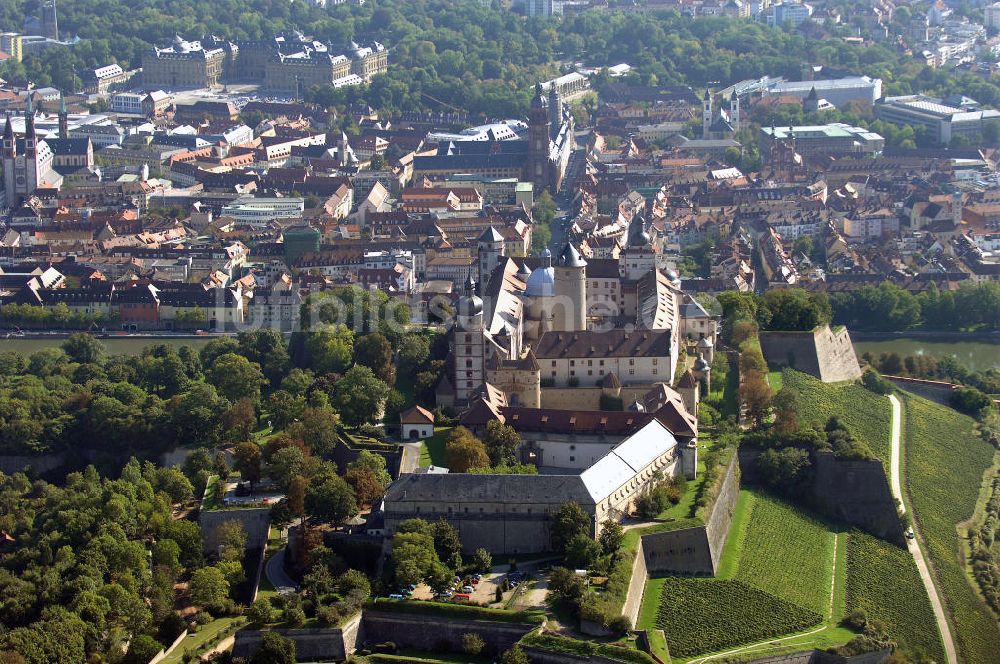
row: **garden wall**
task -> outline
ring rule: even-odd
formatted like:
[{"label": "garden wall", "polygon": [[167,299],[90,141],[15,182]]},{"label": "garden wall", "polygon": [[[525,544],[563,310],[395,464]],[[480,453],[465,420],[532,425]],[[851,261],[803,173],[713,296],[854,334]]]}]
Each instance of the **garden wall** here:
[{"label": "garden wall", "polygon": [[724,479],[710,516],[704,525],[663,532],[646,534],[641,537],[641,552],[645,559],[645,565],[649,574],[667,574],[714,575],[727,537],[740,488],[738,465],[734,461],[728,464]]}]

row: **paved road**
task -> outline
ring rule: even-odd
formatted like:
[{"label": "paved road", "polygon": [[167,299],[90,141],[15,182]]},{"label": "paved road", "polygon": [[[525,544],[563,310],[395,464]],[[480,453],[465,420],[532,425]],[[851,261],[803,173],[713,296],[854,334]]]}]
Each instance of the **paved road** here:
[{"label": "paved road", "polygon": [[414,443],[403,443],[402,458],[400,464],[400,475],[410,473],[414,473],[419,465],[422,443],[416,442]]},{"label": "paved road", "polygon": [[267,562],[265,568],[265,574],[272,585],[276,590],[286,586],[298,590],[298,584],[288,576],[283,567],[283,562],[287,548],[283,547],[274,554]]},{"label": "paved road", "polygon": [[[923,553],[918,543],[919,534],[915,521],[913,525],[917,538],[907,540],[907,547],[913,557],[922,581],[930,599],[935,617],[944,645],[947,664],[957,664],[956,650],[940,597],[935,586]],[[900,501],[902,513],[906,512],[905,498],[901,488],[900,474],[901,462],[901,406],[898,398],[894,395],[889,395],[892,407],[891,430],[890,479],[891,489],[894,497]]]}]

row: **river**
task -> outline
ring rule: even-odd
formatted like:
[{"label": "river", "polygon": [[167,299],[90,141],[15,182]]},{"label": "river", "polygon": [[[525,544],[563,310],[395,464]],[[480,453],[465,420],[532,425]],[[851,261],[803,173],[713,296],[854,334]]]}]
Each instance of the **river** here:
[{"label": "river", "polygon": [[[168,337],[164,338],[113,336],[99,339],[106,347],[109,354],[116,354],[139,355],[145,347],[157,344],[163,344],[175,347],[186,345],[199,349],[203,347],[212,340],[215,336],[193,337]],[[50,338],[22,338],[0,339],[0,352],[9,351],[15,351],[27,355],[43,349],[61,345],[65,340],[64,336]]]},{"label": "river", "polygon": [[901,356],[927,354],[939,357],[953,354],[965,366],[974,371],[984,371],[991,368],[1000,368],[1000,344],[988,341],[949,341],[908,338],[872,341],[853,341],[858,357],[867,352],[875,356],[885,353],[896,352]]}]

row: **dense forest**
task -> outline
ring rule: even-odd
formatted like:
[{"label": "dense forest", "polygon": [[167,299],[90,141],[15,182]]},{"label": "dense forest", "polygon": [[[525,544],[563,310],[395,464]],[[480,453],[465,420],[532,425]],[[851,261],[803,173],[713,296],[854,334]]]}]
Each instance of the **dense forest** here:
[{"label": "dense forest", "polygon": [[[595,67],[626,62],[636,67],[635,80],[647,84],[726,85],[737,80],[765,75],[799,78],[805,61],[884,78],[887,95],[923,91],[939,94],[960,92],[987,104],[1000,104],[1000,86],[972,75],[927,68],[884,43],[849,44],[837,39],[818,39],[806,34],[732,18],[685,18],[671,12],[642,15],[611,11],[591,11],[561,20],[530,18],[484,6],[472,0],[385,0],[360,6],[347,3],[324,9],[304,1],[232,0],[204,4],[191,0],[148,0],[137,6],[113,0],[84,0],[60,6],[60,28],[63,35],[77,35],[82,41],[71,48],[52,48],[21,63],[4,62],[4,77],[29,74],[39,84],[70,88],[75,73],[116,61],[126,68],[141,66],[142,52],[155,44],[166,44],[176,33],[191,38],[213,34],[235,39],[262,39],[285,30],[297,29],[342,48],[351,41],[378,40],[390,47],[390,72],[364,87],[310,90],[310,97],[329,107],[361,100],[382,110],[418,109],[445,110],[451,106],[490,116],[522,114],[526,110],[533,81],[556,75],[578,62]],[[37,14],[39,3],[6,0],[0,3],[0,20],[5,29],[17,29],[25,15]]]}]

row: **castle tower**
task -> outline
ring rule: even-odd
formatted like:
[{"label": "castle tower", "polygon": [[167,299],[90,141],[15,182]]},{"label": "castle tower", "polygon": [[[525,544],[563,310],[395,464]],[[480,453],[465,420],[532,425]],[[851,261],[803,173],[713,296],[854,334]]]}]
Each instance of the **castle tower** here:
[{"label": "castle tower", "polygon": [[454,384],[456,403],[467,404],[472,393],[484,382],[485,358],[485,344],[483,319],[483,301],[475,292],[475,283],[470,275],[465,286],[465,293],[457,304],[456,324],[453,329]]},{"label": "castle tower", "polygon": [[738,132],[740,129],[741,118],[740,117],[740,100],[734,88],[730,98],[730,119],[734,132]]},{"label": "castle tower", "polygon": [[554,288],[553,331],[585,331],[587,327],[586,262],[571,243],[567,243],[560,255],[554,270]]},{"label": "castle tower", "polygon": [[526,179],[534,183],[536,195],[540,194],[542,190],[550,186],[550,119],[547,107],[547,103],[539,82],[536,86],[529,113],[528,152]]},{"label": "castle tower", "polygon": [[709,90],[706,88],[703,100],[703,111],[702,115],[703,129],[702,139],[708,139],[712,121],[712,100]]},{"label": "castle tower", "polygon": [[478,239],[479,284],[488,284],[493,272],[500,263],[500,259],[505,255],[504,238],[491,224]]},{"label": "castle tower", "polygon": [[550,84],[548,98],[550,131],[557,134],[562,123],[562,104],[560,96],[555,84]]},{"label": "castle tower", "polygon": [[702,337],[697,343],[698,352],[705,360],[710,367],[714,359],[714,345],[711,339],[707,337]]},{"label": "castle tower", "polygon": [[69,139],[68,126],[68,114],[66,106],[64,94],[60,91],[60,104],[58,116],[58,134],[60,139]]}]

